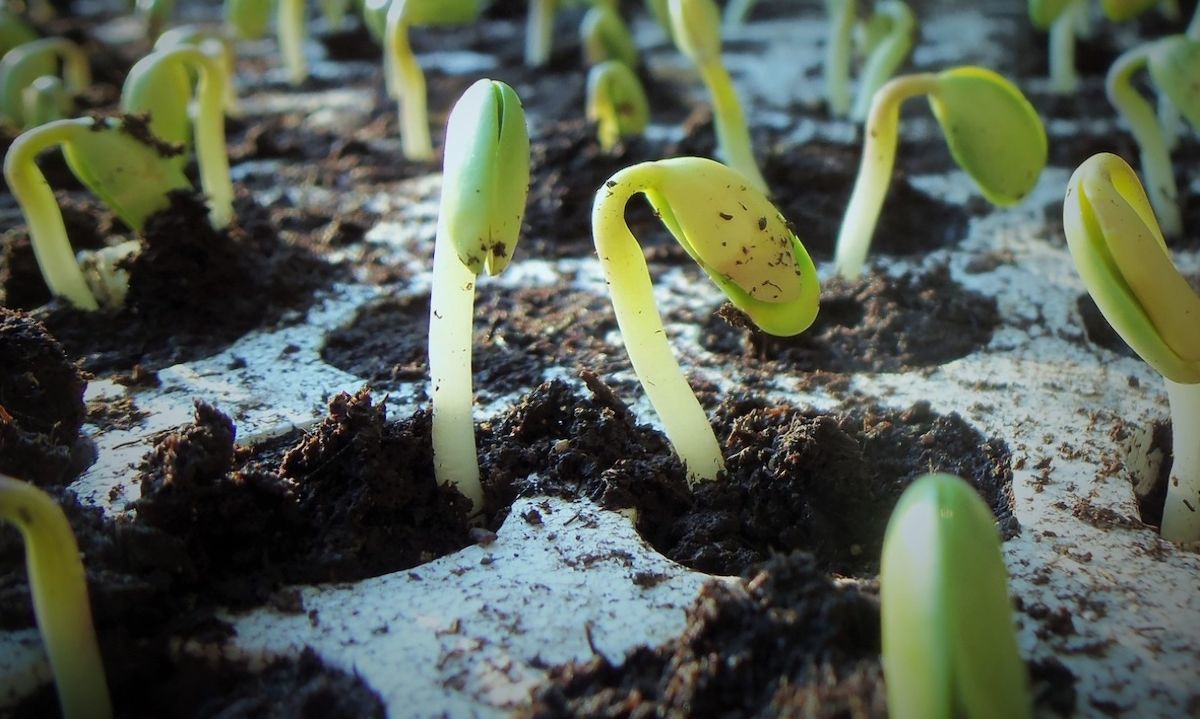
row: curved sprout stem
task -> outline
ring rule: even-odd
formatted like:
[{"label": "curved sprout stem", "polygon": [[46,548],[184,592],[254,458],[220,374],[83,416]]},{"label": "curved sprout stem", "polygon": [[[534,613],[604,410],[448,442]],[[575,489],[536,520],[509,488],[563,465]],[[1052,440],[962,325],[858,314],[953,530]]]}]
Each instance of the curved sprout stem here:
[{"label": "curved sprout stem", "polygon": [[1165,539],[1175,542],[1200,542],[1200,384],[1180,384],[1164,378],[1168,393],[1172,422],[1173,458],[1167,490],[1161,533]]},{"label": "curved sprout stem", "polygon": [[849,113],[851,104],[850,84],[850,66],[853,24],[855,16],[855,0],[826,0],[826,7],[830,17],[830,30],[827,40],[824,68],[825,85],[831,116],[844,117]]},{"label": "curved sprout stem", "polygon": [[1182,217],[1178,202],[1178,192],[1168,151],[1154,107],[1132,85],[1132,75],[1147,65],[1149,52],[1147,45],[1142,45],[1124,53],[1116,59],[1110,68],[1106,80],[1106,89],[1109,100],[1128,123],[1139,148],[1141,169],[1145,187],[1163,233],[1172,238],[1182,233]]},{"label": "curved sprout stem", "polygon": [[472,502],[472,515],[482,511],[484,500],[478,465],[472,409],[472,333],[476,275],[464,265],[458,256],[443,222],[439,220],[435,242],[429,337],[429,362],[432,390],[432,438],[436,479],[439,484],[452,484]]},{"label": "curved sprout stem", "polygon": [[840,276],[851,280],[857,278],[862,272],[873,234],[890,183],[898,138],[898,125],[900,105],[908,98],[932,92],[936,89],[937,75],[927,73],[898,77],[884,84],[874,96],[866,125],[864,147],[858,174],[837,239],[835,255],[835,267]]},{"label": "curved sprout stem", "polygon": [[67,719],[106,719],[112,716],[111,702],[92,620],[84,569],[75,537],[65,516],[55,501],[33,485],[0,474],[0,517],[18,527],[25,541],[26,564],[37,622],[54,675],[63,716]]},{"label": "curved sprout stem", "polygon": [[306,32],[306,3],[302,0],[278,0],[277,17],[277,42],[292,85],[301,85],[308,76],[308,67],[304,52],[304,47]]},{"label": "curved sprout stem", "polygon": [[91,130],[93,121],[86,119],[70,119],[55,121],[24,132],[13,141],[5,158],[4,171],[6,182],[25,215],[36,260],[51,294],[65,298],[78,308],[85,310],[97,310],[98,306],[77,263],[68,238],[62,214],[53,192],[35,161],[38,154],[44,150],[69,141],[73,137]]},{"label": "curved sprout stem", "polygon": [[1075,67],[1075,48],[1077,28],[1079,20],[1079,6],[1087,0],[1072,0],[1051,25],[1049,36],[1049,63],[1052,89],[1057,93],[1066,94],[1073,92],[1079,87],[1080,79]]},{"label": "curved sprout stem", "polygon": [[557,0],[529,0],[526,27],[525,50],[525,65],[533,67],[538,67],[544,65],[548,62],[553,44],[553,34]]},{"label": "curved sprout stem", "polygon": [[198,71],[199,80],[196,91],[197,103],[197,115],[193,124],[201,186],[210,203],[209,222],[217,229],[227,228],[233,217],[233,191],[226,145],[224,112],[227,81],[221,58],[193,46],[181,46],[164,52]]},{"label": "curved sprout stem", "polygon": [[768,186],[759,169],[754,156],[749,132],[736,90],[728,73],[718,59],[712,62],[699,65],[699,71],[712,96],[714,108],[714,121],[719,151],[725,163],[743,175],[755,189],[765,194],[769,194]]},{"label": "curved sprout stem", "polygon": [[399,102],[399,119],[403,154],[409,160],[428,161],[434,158],[428,118],[425,76],[412,51],[408,38],[409,24],[403,16],[403,2],[393,0],[393,6],[388,10],[385,38],[385,64],[388,68],[389,94]]},{"label": "curved sprout stem", "polygon": [[632,195],[645,192],[656,184],[657,172],[652,166],[638,165],[618,172],[596,196],[592,217],[594,241],[607,282],[612,303],[627,353],[649,399],[662,422],[665,434],[686,467],[691,482],[715,479],[724,466],[717,440],[707,417],[682,372],[667,339],[654,297],[653,288],[644,255],[625,222],[625,208]]},{"label": "curved sprout stem", "polygon": [[1180,138],[1184,131],[1183,120],[1178,109],[1166,93],[1158,93],[1157,102],[1157,110],[1160,129],[1162,133],[1165,146],[1169,152],[1173,152],[1178,146]]},{"label": "curved sprout stem", "polygon": [[890,20],[890,27],[887,35],[869,56],[863,69],[851,116],[853,120],[860,122],[865,119],[869,111],[872,98],[881,86],[894,74],[911,50],[916,26],[915,19],[910,9],[902,2],[894,0],[886,0],[877,5],[876,12],[883,14]]}]

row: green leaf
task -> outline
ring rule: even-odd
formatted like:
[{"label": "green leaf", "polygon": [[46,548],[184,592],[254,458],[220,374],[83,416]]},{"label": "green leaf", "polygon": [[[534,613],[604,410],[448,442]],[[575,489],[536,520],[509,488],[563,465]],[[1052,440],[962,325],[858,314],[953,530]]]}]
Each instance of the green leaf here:
[{"label": "green leaf", "polygon": [[1005,206],[1017,203],[1034,187],[1047,160],[1048,145],[1044,126],[1032,105],[1014,85],[995,72],[980,67],[959,67],[938,74],[936,90],[929,97],[931,108],[941,126],[952,154],[957,162],[975,181],[986,198],[995,204]]},{"label": "green leaf", "polygon": [[364,25],[375,40],[382,44],[386,33],[387,16],[390,0],[362,0],[360,12]]},{"label": "green leaf", "polygon": [[1155,42],[1151,48],[1147,60],[1148,70],[1157,88],[1168,96],[1173,103],[1195,128],[1200,129],[1200,42],[1183,35],[1177,35]]},{"label": "green leaf", "polygon": [[224,15],[228,24],[232,26],[240,37],[246,39],[257,39],[264,36],[269,26],[275,0],[225,0]]},{"label": "green leaf", "polygon": [[714,0],[668,0],[668,9],[670,18],[672,35],[678,48],[699,66],[719,60],[721,51],[720,27],[721,23],[720,12]]},{"label": "green leaf", "polygon": [[524,112],[517,94],[505,83],[483,79],[473,84],[456,103],[448,120],[439,222],[443,224],[460,260],[475,274],[485,270],[492,276],[507,266],[515,250],[524,214],[529,183],[529,142]]},{"label": "green leaf", "polygon": [[1159,373],[1178,383],[1200,382],[1200,299],[1173,264],[1147,196],[1134,171],[1121,157],[1103,152],[1086,160],[1069,180],[1063,212],[1063,222],[1069,249],[1080,275],[1102,314],[1127,344]]},{"label": "green leaf", "polygon": [[474,22],[482,12],[486,4],[483,0],[391,0],[404,4],[404,18],[409,24],[417,26],[450,25],[459,25]]},{"label": "green leaf", "polygon": [[1073,0],[1028,0],[1028,11],[1031,22],[1038,28],[1044,30],[1049,28]]},{"label": "green leaf", "polygon": [[180,169],[158,149],[138,139],[121,127],[110,124],[96,124],[91,132],[79,134],[63,145],[63,153],[72,172],[130,227],[140,231],[147,217],[168,205],[167,192],[178,189],[190,189],[190,184]]},{"label": "green leaf", "polygon": [[883,661],[887,690],[889,715],[895,719],[947,719],[959,715],[975,718],[1014,719],[1031,716],[1032,707],[1024,664],[1020,657],[1014,630],[1005,568],[992,513],[970,485],[957,477],[946,474],[927,474],[913,482],[896,505],[885,534],[880,579]]},{"label": "green leaf", "polygon": [[5,9],[0,9],[0,57],[12,49],[22,44],[36,40],[39,36],[35,30],[19,16]]},{"label": "green leaf", "polygon": [[26,43],[7,52],[0,61],[0,114],[18,127],[25,126],[22,98],[23,90],[39,77],[58,74],[58,55],[54,48],[56,44],[63,41],[56,39],[45,39]]},{"label": "green leaf", "polygon": [[120,104],[122,110],[129,114],[147,114],[149,118],[149,127],[157,138],[185,149],[191,146],[191,119],[187,110],[193,94],[191,80],[187,70],[182,63],[174,61],[159,50],[144,57],[136,63],[130,71],[123,86]]},{"label": "green leaf", "polygon": [[1115,22],[1123,22],[1130,19],[1156,5],[1161,0],[1101,0],[1100,4],[1103,12],[1107,18]]},{"label": "green leaf", "polygon": [[805,330],[816,317],[819,298],[819,284],[813,262],[804,247],[781,214],[765,195],[751,187],[742,175],[720,163],[703,158],[687,157],[658,161],[658,178],[644,192],[668,230],[725,294],[764,331],[775,336],[792,336]]}]

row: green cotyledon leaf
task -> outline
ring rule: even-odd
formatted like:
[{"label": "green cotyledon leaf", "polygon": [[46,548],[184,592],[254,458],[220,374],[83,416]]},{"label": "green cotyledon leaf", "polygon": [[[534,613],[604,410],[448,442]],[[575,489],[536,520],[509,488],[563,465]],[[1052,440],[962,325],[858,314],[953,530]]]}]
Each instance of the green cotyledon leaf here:
[{"label": "green cotyledon leaf", "polygon": [[1045,30],[1062,14],[1071,0],[1028,0],[1028,13],[1031,21],[1037,28]]},{"label": "green cotyledon leaf", "polygon": [[486,5],[483,0],[391,0],[403,6],[403,17],[407,23],[417,26],[448,25],[459,25],[473,22],[479,17]]},{"label": "green cotyledon leaf", "polygon": [[1103,152],[1088,159],[1075,171],[1069,182],[1063,210],[1063,222],[1069,249],[1085,286],[1107,321],[1140,357],[1168,379],[1180,383],[1199,383],[1200,375],[1200,299],[1173,264],[1149,202],[1136,174],[1121,157]]},{"label": "green cotyledon leaf", "polygon": [[673,236],[740,310],[746,313],[764,332],[779,336],[794,336],[812,324],[818,310],[819,286],[815,267],[807,251],[778,210],[764,194],[751,187],[742,175],[718,162],[704,158],[686,157],[657,161],[658,179],[644,193]]},{"label": "green cotyledon leaf", "polygon": [[1033,107],[1019,89],[1001,75],[985,68],[966,66],[938,73],[935,90],[928,96],[931,108],[941,127],[955,161],[975,180],[985,198],[997,205],[1006,206],[1017,203],[1034,187],[1047,160],[1048,144],[1044,126]]},{"label": "green cotyledon leaf", "polygon": [[140,230],[147,217],[168,205],[167,193],[176,189],[190,189],[190,184],[181,170],[161,148],[146,143],[112,121],[97,124],[92,131],[79,134],[63,145],[63,153],[70,168],[76,177],[131,227]]},{"label": "green cotyledon leaf", "polygon": [[507,266],[516,247],[525,207],[529,183],[529,142],[524,112],[517,94],[505,83],[485,79],[478,81],[467,90],[453,108],[447,127],[440,218],[460,260],[475,273],[485,271],[494,276]]},{"label": "green cotyledon leaf", "polygon": [[1103,13],[1110,20],[1116,22],[1124,22],[1142,13],[1160,2],[1160,0],[1101,0],[1100,5]]},{"label": "green cotyledon leaf", "polygon": [[1178,35],[1156,41],[1149,52],[1147,66],[1154,83],[1171,101],[1195,128],[1200,128],[1200,42],[1183,35]]}]

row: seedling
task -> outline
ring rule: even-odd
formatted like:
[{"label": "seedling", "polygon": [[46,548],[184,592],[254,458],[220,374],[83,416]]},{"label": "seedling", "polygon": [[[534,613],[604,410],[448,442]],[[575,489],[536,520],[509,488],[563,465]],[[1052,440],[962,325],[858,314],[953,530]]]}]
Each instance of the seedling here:
[{"label": "seedling", "polygon": [[878,90],[897,70],[911,51],[916,31],[915,17],[907,5],[899,0],[884,0],[877,4],[864,32],[863,51],[867,58],[864,65],[851,115],[856,122],[865,120],[873,97]]},{"label": "seedling", "polygon": [[1140,150],[1141,166],[1150,198],[1165,234],[1174,238],[1183,232],[1183,225],[1169,149],[1154,108],[1134,87],[1133,77],[1140,69],[1147,69],[1155,87],[1195,127],[1200,127],[1200,42],[1183,35],[1177,35],[1135,47],[1118,57],[1107,74],[1106,87],[1109,100],[1128,123]]},{"label": "seedling", "polygon": [[900,104],[911,96],[926,95],[956,163],[971,176],[986,199],[1001,207],[1017,203],[1034,187],[1047,159],[1047,140],[1044,128],[1035,110],[1021,92],[1005,78],[987,69],[967,66],[932,74],[928,73],[897,77],[884,85],[874,96],[866,126],[863,153],[859,171],[837,241],[835,262],[838,273],[850,280],[861,274],[869,246],[889,185],[896,152]]},{"label": "seedling", "polygon": [[714,479],[724,467],[719,445],[705,414],[691,390],[671,350],[654,299],[651,281],[643,253],[625,222],[625,206],[635,194],[644,194],[667,229],[725,295],[762,330],[775,336],[792,336],[809,327],[817,314],[819,287],[815,267],[803,245],[771,202],[736,171],[709,159],[685,157],[638,164],[617,172],[597,193],[592,214],[593,235],[626,351],[672,446],[685,464],[691,482]]},{"label": "seedling", "polygon": [[307,35],[306,3],[302,0],[275,0],[277,4],[276,31],[279,49],[292,85],[301,85],[308,76],[308,67],[303,48]]},{"label": "seedling", "polygon": [[263,0],[224,0],[224,15],[226,23],[233,28],[237,36],[246,39],[258,39],[265,35],[270,21],[271,3]]},{"label": "seedling", "polygon": [[668,5],[668,0],[645,0],[645,4],[648,10],[657,23],[667,34],[669,39],[672,33]]},{"label": "seedling", "polygon": [[47,75],[36,79],[22,91],[21,109],[27,126],[33,127],[66,117],[74,109],[72,96],[61,79],[55,76]]},{"label": "seedling", "polygon": [[393,0],[388,8],[385,35],[385,78],[390,96],[399,101],[402,150],[408,160],[428,161],[434,158],[429,130],[425,78],[408,42],[408,28],[414,26],[466,24],[477,19],[483,8],[483,0]]},{"label": "seedling", "polygon": [[766,182],[759,170],[753,154],[749,132],[737,94],[730,77],[721,61],[720,19],[719,10],[713,0],[669,0],[668,7],[675,44],[697,67],[712,97],[715,128],[719,154],[728,166],[741,173],[755,190],[766,195],[769,191]]},{"label": "seedling", "polygon": [[472,502],[472,515],[482,512],[484,503],[474,439],[471,345],[475,285],[480,271],[495,276],[507,266],[515,250],[524,213],[529,182],[529,142],[523,108],[514,90],[502,82],[481,79],[472,85],[453,107],[448,122],[442,189],[434,253],[429,340],[429,361],[432,389],[432,436],[436,481],[453,485]]},{"label": "seedling", "polygon": [[1005,566],[992,513],[970,485],[951,474],[924,474],[904,491],[892,514],[885,533],[880,575],[882,654],[889,716],[895,719],[1018,719],[1032,716],[1032,704],[1025,666],[1020,656],[1013,623]]},{"label": "seedling", "polygon": [[829,20],[829,31],[827,35],[824,68],[824,79],[830,114],[836,117],[843,117],[849,114],[851,104],[850,81],[850,68],[852,40],[856,6],[855,0],[824,0]]},{"label": "seedling", "polygon": [[580,27],[580,38],[586,64],[592,66],[607,60],[616,60],[634,69],[639,63],[638,51],[630,32],[615,6],[600,2],[591,8],[585,14]]},{"label": "seedling", "polygon": [[1143,359],[1164,377],[1170,405],[1174,456],[1163,515],[1162,537],[1175,542],[1200,542],[1200,331],[1200,298],[1174,266],[1147,195],[1133,170],[1118,156],[1103,152],[1088,159],[1074,172],[1067,189],[1063,215],[1065,234],[1077,269],[1097,307],[1121,337]]},{"label": "seedling", "polygon": [[149,146],[114,122],[80,118],[54,121],[26,131],[14,140],[5,158],[4,173],[9,188],[25,216],[36,260],[51,293],[65,298],[79,309],[96,310],[99,306],[73,255],[61,212],[52,191],[35,161],[39,152],[60,145],[72,173],[132,228],[140,231],[146,218],[168,205],[167,192],[190,187],[187,179],[177,166],[164,157],[162,148]]},{"label": "seedling", "polygon": [[161,34],[155,44],[154,50],[166,50],[186,46],[195,46],[208,53],[221,63],[225,83],[224,108],[227,115],[238,115],[238,104],[233,80],[236,60],[233,44],[227,35],[215,32],[193,25],[185,25],[173,28]]},{"label": "seedling", "polygon": [[64,84],[68,93],[73,94],[83,91],[91,84],[91,73],[86,54],[77,44],[62,38],[45,38],[26,43],[7,52],[0,61],[0,116],[7,122],[19,128],[31,127],[32,123],[26,116],[23,96],[25,89],[40,77],[57,75],[58,63],[62,63]]},{"label": "seedling", "polygon": [[321,0],[319,4],[324,19],[327,27],[331,30],[339,30],[344,26],[347,8],[348,0]]},{"label": "seedling", "polygon": [[18,15],[6,9],[0,8],[0,57],[17,46],[39,39],[39,35],[29,24]]},{"label": "seedling", "polygon": [[113,714],[102,661],[93,625],[85,572],[76,540],[66,517],[55,501],[44,492],[31,484],[0,474],[0,518],[14,525],[21,533],[25,546],[26,566],[36,620],[53,673],[62,714],[67,719],[106,719]]},{"label": "seedling", "polygon": [[588,73],[586,116],[588,120],[597,124],[598,141],[605,152],[611,151],[621,137],[639,135],[644,132],[649,120],[649,104],[641,83],[634,72],[626,64],[613,60],[609,60],[594,66]]},{"label": "seedling", "polygon": [[1038,29],[1049,30],[1049,64],[1052,90],[1063,95],[1073,92],[1078,88],[1080,81],[1075,65],[1075,41],[1076,35],[1087,14],[1087,0],[1029,0],[1028,8],[1030,19]]},{"label": "seedling", "polygon": [[[193,132],[202,189],[208,198],[210,223],[217,229],[225,228],[233,218],[233,190],[226,149],[224,125],[224,106],[226,91],[226,73],[221,61],[220,45],[207,45],[212,51],[190,46],[155,51],[138,61],[130,71],[122,90],[121,107],[127,114],[149,113],[151,131],[165,141],[186,146]],[[187,108],[193,94],[190,73],[199,77],[195,92],[197,110],[194,124],[188,120]]]},{"label": "seedling", "polygon": [[1113,22],[1125,22],[1146,11],[1161,1],[1159,0],[1100,0],[1100,6],[1105,16]]},{"label": "seedling", "polygon": [[387,20],[387,12],[391,0],[360,0],[359,9],[363,24],[375,40],[383,46]]},{"label": "seedling", "polygon": [[136,5],[137,12],[145,25],[147,38],[156,39],[165,27],[170,23],[175,7],[175,0],[137,0]]}]

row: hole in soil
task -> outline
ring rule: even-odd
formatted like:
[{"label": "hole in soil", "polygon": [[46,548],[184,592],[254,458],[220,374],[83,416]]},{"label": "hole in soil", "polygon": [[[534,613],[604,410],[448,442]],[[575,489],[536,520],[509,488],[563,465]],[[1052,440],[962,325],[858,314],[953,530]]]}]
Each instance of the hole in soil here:
[{"label": "hole in soil", "polygon": [[820,310],[813,326],[793,338],[774,337],[757,330],[743,314],[728,304],[702,321],[700,344],[711,352],[738,357],[751,366],[772,362],[761,371],[773,372],[785,371],[886,372],[940,365],[986,347],[999,320],[995,300],[966,289],[950,278],[948,269],[943,265],[921,274],[905,274],[895,278],[875,273],[851,283],[836,279],[823,285]]},{"label": "hole in soil", "polygon": [[1076,299],[1076,307],[1082,321],[1087,339],[1094,344],[1123,356],[1128,357],[1137,357],[1136,353],[1130,348],[1111,326],[1101,313],[1091,296],[1085,292]]},{"label": "hole in soil", "polygon": [[[173,657],[161,648],[139,645],[119,648],[120,656],[114,661],[113,652],[118,649],[110,645],[102,647],[115,715],[123,718],[200,717],[224,716],[231,717],[271,716],[340,718],[385,717],[383,700],[359,677],[325,665],[312,649],[305,649],[298,658],[277,658],[261,671],[251,671],[244,663],[225,660],[214,663],[186,656]],[[54,685],[46,685],[12,709],[11,717],[18,719],[60,716]]]},{"label": "hole in soil", "polygon": [[1171,424],[1166,421],[1159,421],[1147,427],[1123,427],[1125,435],[1121,440],[1121,457],[1127,477],[1133,488],[1141,522],[1156,528],[1161,527],[1163,512],[1171,466],[1172,447]]},{"label": "hole in soil", "polygon": [[[544,371],[552,367],[587,366],[606,373],[629,367],[625,352],[604,342],[605,336],[616,329],[616,321],[607,297],[555,287],[516,289],[489,287],[487,283],[479,291],[475,307],[473,376],[477,398],[483,401],[511,393],[525,391],[542,383]],[[324,361],[362,378],[378,389],[393,390],[405,382],[428,382],[428,346],[429,298],[423,295],[378,301],[364,308],[350,324],[328,334],[321,352]]]}]

